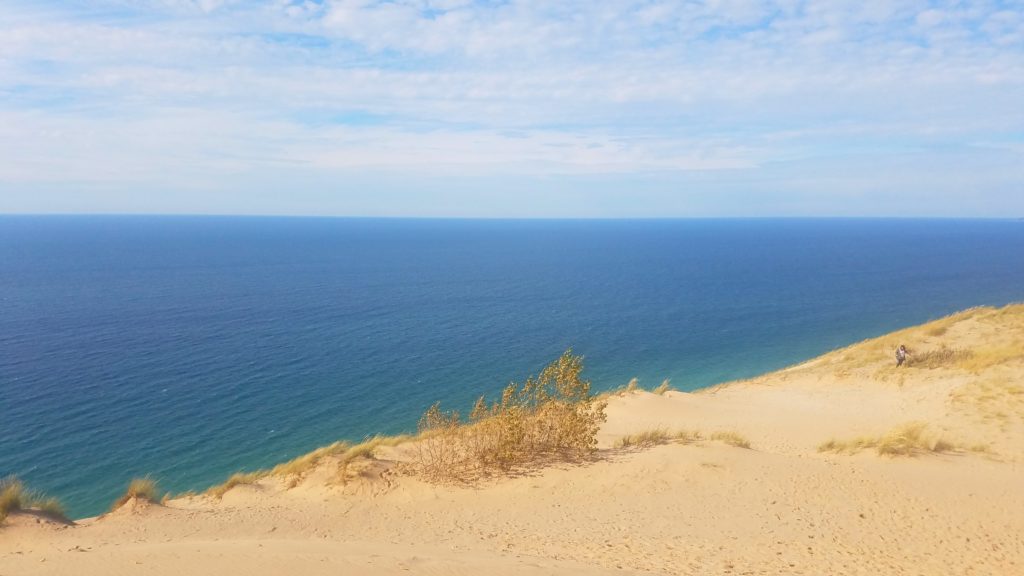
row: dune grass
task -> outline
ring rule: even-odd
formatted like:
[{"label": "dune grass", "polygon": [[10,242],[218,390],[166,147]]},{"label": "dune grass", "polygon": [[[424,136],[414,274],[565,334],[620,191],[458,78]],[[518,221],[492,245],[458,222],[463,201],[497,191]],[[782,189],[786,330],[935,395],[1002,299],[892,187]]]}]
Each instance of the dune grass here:
[{"label": "dune grass", "polygon": [[[688,444],[706,438],[700,431],[682,430],[671,432],[665,427],[659,427],[636,433],[624,435],[616,440],[614,447],[620,449],[645,448],[672,442]],[[751,445],[748,439],[734,431],[719,431],[710,434],[707,438],[713,441],[719,441],[737,447],[750,449]]]},{"label": "dune grass", "polygon": [[751,443],[745,437],[734,431],[719,431],[711,434],[709,439],[723,442],[732,446],[747,449],[751,449]]},{"label": "dune grass", "polygon": [[337,467],[334,479],[344,483],[348,466],[351,462],[363,458],[373,458],[376,449],[386,446],[393,446],[412,441],[414,437],[407,435],[375,436],[355,445],[342,441],[335,442],[268,469],[234,473],[224,483],[208,488],[204,494],[219,499],[236,486],[255,485],[262,479],[273,477],[285,478],[287,488],[294,488],[313,470],[327,461],[332,461]]},{"label": "dune grass", "polygon": [[343,441],[338,441],[326,446],[321,447],[308,453],[299,456],[293,459],[275,466],[270,470],[265,472],[265,475],[274,475],[283,476],[298,475],[300,476],[305,474],[310,470],[317,466],[323,458],[336,455],[344,452],[349,449],[350,444]]},{"label": "dune grass", "polygon": [[[910,457],[928,453],[938,453],[954,451],[959,449],[957,445],[930,431],[928,425],[922,422],[912,422],[897,427],[884,434],[877,436],[865,436],[843,441],[832,439],[822,444],[818,448],[819,452],[830,452],[846,454],[855,454],[868,449],[874,449],[877,454],[885,456],[906,456]],[[988,451],[985,449],[975,451]]]},{"label": "dune grass", "polygon": [[116,510],[131,500],[136,499],[144,500],[154,503],[160,503],[162,494],[159,489],[157,481],[149,476],[133,478],[129,483],[124,494],[121,495],[112,505],[110,509],[112,511]]},{"label": "dune grass", "polygon": [[8,476],[0,479],[0,522],[4,521],[11,512],[28,511],[38,511],[62,521],[68,521],[63,506],[57,498],[47,496],[37,491],[27,489],[21,481],[15,476]]},{"label": "dune grass", "polygon": [[679,430],[675,432],[671,432],[666,428],[660,427],[633,434],[628,434],[617,439],[613,447],[620,449],[645,448],[672,442],[685,443],[683,444],[694,442],[703,438],[700,432],[687,430]]},{"label": "dune grass", "polygon": [[951,348],[944,346],[939,348],[918,353],[912,350],[908,354],[906,365],[912,368],[919,368],[932,369],[951,366],[958,366],[969,360],[974,356],[974,352],[970,350],[958,348]]},{"label": "dune grass", "polygon": [[615,444],[615,448],[642,448],[667,443],[672,437],[666,428],[657,428],[638,433],[626,435],[619,438]]},{"label": "dune grass", "polygon": [[269,473],[266,471],[257,471],[253,472],[240,472],[232,474],[225,482],[207,489],[206,494],[215,498],[220,499],[229,491],[237,486],[246,485],[254,485]]},{"label": "dune grass", "polygon": [[667,392],[673,389],[669,379],[665,379],[659,386],[651,392],[658,395],[663,395]]}]

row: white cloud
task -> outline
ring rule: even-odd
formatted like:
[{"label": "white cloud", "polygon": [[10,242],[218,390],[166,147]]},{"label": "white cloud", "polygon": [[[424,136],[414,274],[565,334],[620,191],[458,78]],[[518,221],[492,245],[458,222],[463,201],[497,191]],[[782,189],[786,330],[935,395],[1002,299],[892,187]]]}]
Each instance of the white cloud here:
[{"label": "white cloud", "polygon": [[237,185],[244,174],[302,170],[326,179],[388,170],[422,174],[560,175],[756,171],[775,163],[846,153],[855,157],[879,146],[914,154],[936,148],[966,150],[973,143],[1011,140],[1024,132],[1024,11],[993,2],[726,0],[688,3],[644,1],[550,3],[537,0],[478,3],[463,1],[278,0],[261,4],[213,0],[124,2],[63,9],[24,3],[0,7],[0,153],[0,212],[13,186],[86,183],[110,188],[159,179]]}]

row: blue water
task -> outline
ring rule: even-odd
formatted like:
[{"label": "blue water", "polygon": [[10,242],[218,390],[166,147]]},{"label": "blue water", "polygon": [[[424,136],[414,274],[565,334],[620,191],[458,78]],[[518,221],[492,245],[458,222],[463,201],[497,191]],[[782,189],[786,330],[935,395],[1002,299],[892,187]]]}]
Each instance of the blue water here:
[{"label": "blue water", "polygon": [[857,220],[478,221],[172,217],[0,217],[0,475],[17,474],[29,484],[62,498],[76,517],[102,512],[133,476],[151,474],[172,490],[198,489],[222,481],[233,471],[269,466],[334,440],[414,430],[418,417],[435,399],[465,409],[475,397],[535,372],[569,346],[586,356],[587,374],[599,389],[623,385],[634,376],[650,387],[669,377],[678,388],[691,389],[776,369],[840,346],[972,306],[1024,300],[1024,221]]}]

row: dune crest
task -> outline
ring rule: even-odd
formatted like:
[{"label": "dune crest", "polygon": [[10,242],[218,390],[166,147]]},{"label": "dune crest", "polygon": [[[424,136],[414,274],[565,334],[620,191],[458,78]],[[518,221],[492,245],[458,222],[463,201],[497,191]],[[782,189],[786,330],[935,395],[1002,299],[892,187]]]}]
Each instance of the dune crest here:
[{"label": "dune crest", "polygon": [[[15,510],[0,528],[0,573],[23,574],[342,574],[1024,574],[1024,467],[1024,304],[1001,308],[976,308],[849,346],[782,371],[689,394],[661,386],[656,394],[635,388],[610,394],[594,458],[484,478],[471,485],[434,484],[415,472],[413,439],[377,440],[370,448],[335,444],[262,474],[241,475],[227,488],[122,510],[69,527],[34,521]],[[897,368],[893,351],[902,343],[910,350],[907,365]]]}]

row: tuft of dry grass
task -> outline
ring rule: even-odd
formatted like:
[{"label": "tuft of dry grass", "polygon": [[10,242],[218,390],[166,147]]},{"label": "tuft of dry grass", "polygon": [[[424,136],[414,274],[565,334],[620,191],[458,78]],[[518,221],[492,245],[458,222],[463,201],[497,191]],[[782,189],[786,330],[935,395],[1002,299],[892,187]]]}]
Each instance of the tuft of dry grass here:
[{"label": "tuft of dry grass", "polygon": [[652,391],[655,394],[660,395],[664,395],[667,391],[672,390],[671,384],[669,379],[665,379],[659,386]]},{"label": "tuft of dry grass", "polygon": [[625,388],[625,392],[630,393],[635,391],[639,389],[638,378],[634,377],[627,384]]},{"label": "tuft of dry grass", "polygon": [[0,522],[8,516],[10,512],[19,510],[23,507],[25,499],[25,490],[23,485],[20,480],[13,476],[10,476],[0,479]]},{"label": "tuft of dry grass", "polygon": [[681,430],[671,433],[665,428],[656,428],[638,433],[625,435],[616,440],[614,447],[622,449],[637,448],[645,448],[667,443],[674,442],[686,444],[694,442],[702,439],[702,435],[697,431]]},{"label": "tuft of dry grass", "polygon": [[711,434],[710,439],[723,442],[732,446],[746,449],[750,449],[751,445],[748,439],[734,431],[719,431]]},{"label": "tuft of dry grass", "polygon": [[521,385],[512,382],[504,389],[501,399],[488,404],[483,396],[477,401],[466,422],[462,421],[458,412],[441,410],[439,402],[430,407],[420,420],[420,440],[417,444],[416,468],[427,480],[464,482],[483,475],[508,472],[516,467],[541,464],[550,461],[576,460],[590,456],[596,448],[598,430],[605,417],[604,411],[606,403],[592,394],[590,382],[582,379],[583,359],[568,350],[535,377],[530,377]]},{"label": "tuft of dry grass", "polygon": [[911,422],[895,428],[881,436],[863,436],[848,441],[830,440],[822,444],[818,448],[819,452],[830,452],[850,454],[854,454],[867,449],[874,449],[879,455],[892,456],[914,456],[925,453],[937,453],[953,451],[958,449],[957,445],[930,431],[926,423],[918,422]]},{"label": "tuft of dry grass", "polygon": [[234,473],[222,484],[209,488],[206,492],[206,494],[218,499],[222,498],[226,493],[237,486],[244,485],[251,485],[256,484],[259,480],[267,475],[268,471],[257,471],[246,473]]},{"label": "tuft of dry grass", "polygon": [[45,514],[62,521],[68,521],[62,503],[56,498],[46,496],[40,492],[25,488],[24,484],[14,475],[0,478],[0,522],[6,519],[9,514],[13,512],[34,510]]},{"label": "tuft of dry grass", "polygon": [[970,350],[954,348],[950,348],[943,346],[937,349],[920,353],[908,352],[907,363],[907,367],[932,369],[947,366],[958,365],[971,358],[974,353]]},{"label": "tuft of dry grass", "polygon": [[337,478],[344,478],[346,466],[352,461],[359,458],[372,458],[374,450],[382,446],[395,446],[413,439],[407,435],[396,436],[376,436],[356,445],[344,441],[340,441],[327,445],[275,466],[271,469],[234,473],[223,483],[207,489],[205,494],[219,499],[236,486],[245,485],[253,485],[265,478],[272,476],[286,478],[286,487],[291,488],[297,486],[308,473],[326,461],[336,462],[338,466]]},{"label": "tuft of dry grass", "polygon": [[146,500],[152,503],[159,503],[161,494],[156,480],[148,476],[139,478],[135,478],[130,481],[125,492],[112,505],[110,511],[116,510],[132,499],[139,499]]},{"label": "tuft of dry grass", "polygon": [[657,428],[635,434],[631,434],[620,437],[615,444],[615,448],[640,448],[649,447],[665,443],[669,441],[671,436],[666,428]]},{"label": "tuft of dry grass", "polygon": [[699,431],[693,430],[694,431],[687,430],[679,430],[673,435],[673,439],[685,444],[691,443],[697,441],[704,439],[702,435]]},{"label": "tuft of dry grass", "polygon": [[299,476],[300,478],[314,468],[325,458],[343,454],[352,447],[349,443],[343,441],[339,441],[317,449],[286,462],[278,465],[268,471],[261,471],[262,475],[289,476]]},{"label": "tuft of dry grass", "polygon": [[930,439],[925,433],[927,424],[916,422],[899,427],[880,437],[876,447],[878,454],[894,456],[911,456],[923,451],[940,452],[949,450],[952,445],[940,439]]}]

